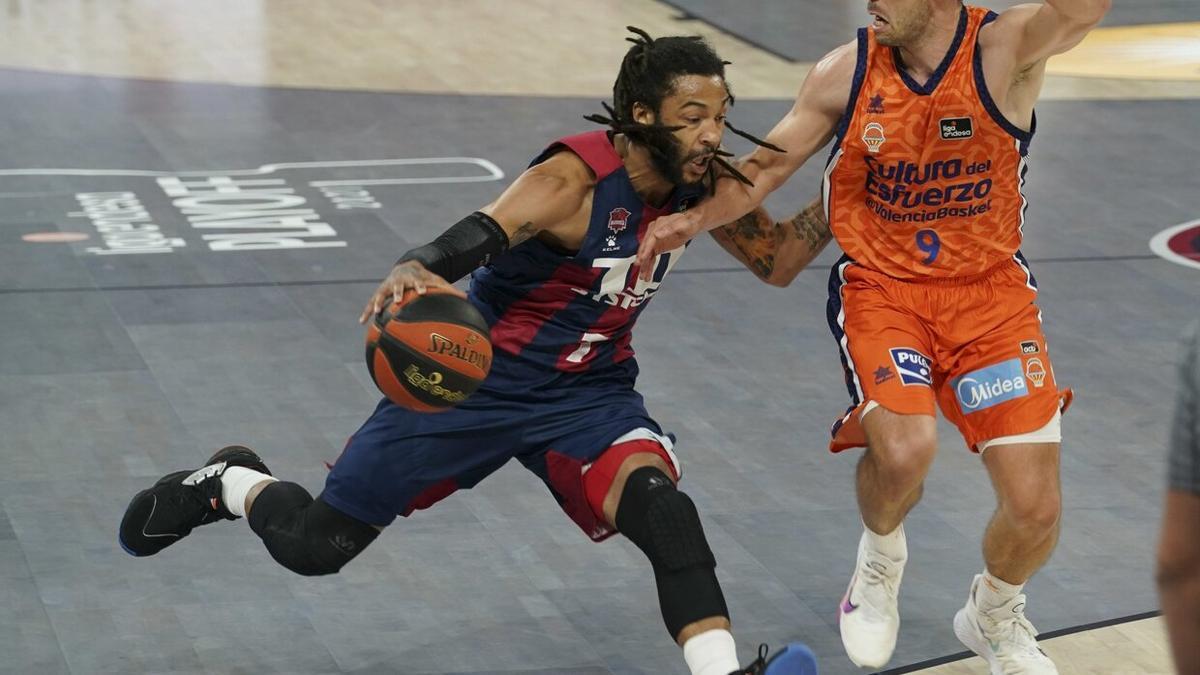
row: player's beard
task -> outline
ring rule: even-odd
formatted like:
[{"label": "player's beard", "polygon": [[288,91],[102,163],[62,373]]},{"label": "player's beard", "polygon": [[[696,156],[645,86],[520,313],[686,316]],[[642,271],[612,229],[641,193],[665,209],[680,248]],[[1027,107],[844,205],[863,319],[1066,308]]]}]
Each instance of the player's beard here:
[{"label": "player's beard", "polygon": [[[694,157],[688,158],[681,145],[673,133],[665,130],[651,130],[642,134],[642,143],[649,153],[652,165],[659,174],[673,185],[683,185],[690,183],[684,179],[683,166]],[[696,184],[704,179],[700,180],[689,184]]]},{"label": "player's beard", "polygon": [[932,8],[928,2],[923,2],[915,5],[907,16],[897,17],[898,21],[889,23],[891,30],[883,35],[876,34],[877,41],[884,46],[895,47],[910,47],[920,40],[926,28],[929,24],[932,12]]}]

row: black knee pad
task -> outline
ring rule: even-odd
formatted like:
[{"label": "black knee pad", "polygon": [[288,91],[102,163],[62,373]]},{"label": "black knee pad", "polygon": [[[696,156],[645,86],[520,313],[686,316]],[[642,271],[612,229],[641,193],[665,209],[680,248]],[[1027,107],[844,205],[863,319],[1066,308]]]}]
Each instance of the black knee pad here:
[{"label": "black knee pad", "polygon": [[641,467],[630,474],[624,487],[615,520],[617,528],[646,554],[655,569],[670,572],[696,565],[715,566],[715,560],[705,538],[697,510],[690,497],[679,491],[667,475],[656,467]]},{"label": "black knee pad", "polygon": [[617,528],[646,554],[654,569],[662,614],[673,639],[690,623],[715,616],[728,617],[728,610],[715,574],[715,558],[706,540],[696,507],[688,495],[678,491],[668,476],[656,467],[642,467],[631,473],[624,486],[616,517]]},{"label": "black knee pad", "polygon": [[336,573],[376,538],[378,530],[333,508],[319,498],[314,500],[304,488],[294,483],[280,481],[267,486],[254,501],[249,516],[250,526],[262,539],[272,557],[289,570],[305,576],[316,576]]}]

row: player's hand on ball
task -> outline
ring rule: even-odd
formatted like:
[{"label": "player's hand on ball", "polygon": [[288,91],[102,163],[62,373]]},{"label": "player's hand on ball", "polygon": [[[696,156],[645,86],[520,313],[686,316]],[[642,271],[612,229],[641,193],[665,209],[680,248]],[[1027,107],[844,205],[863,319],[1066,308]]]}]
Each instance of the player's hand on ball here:
[{"label": "player's hand on ball", "polygon": [[406,291],[410,289],[423,296],[429,288],[441,288],[450,294],[466,299],[466,294],[452,285],[440,276],[429,271],[417,261],[407,261],[394,266],[387,278],[383,280],[372,295],[359,319],[359,324],[364,324],[372,315],[380,312],[386,304],[389,298],[403,298]]}]

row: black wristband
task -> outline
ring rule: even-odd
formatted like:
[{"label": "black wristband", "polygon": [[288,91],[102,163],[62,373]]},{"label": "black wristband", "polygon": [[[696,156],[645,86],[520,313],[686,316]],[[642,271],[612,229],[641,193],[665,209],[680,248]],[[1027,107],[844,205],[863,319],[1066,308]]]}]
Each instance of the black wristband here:
[{"label": "black wristband", "polygon": [[458,222],[432,242],[407,252],[398,260],[397,264],[409,261],[419,261],[425,268],[452,283],[468,275],[478,267],[487,264],[492,257],[508,250],[509,239],[502,227],[490,216],[477,211]]}]

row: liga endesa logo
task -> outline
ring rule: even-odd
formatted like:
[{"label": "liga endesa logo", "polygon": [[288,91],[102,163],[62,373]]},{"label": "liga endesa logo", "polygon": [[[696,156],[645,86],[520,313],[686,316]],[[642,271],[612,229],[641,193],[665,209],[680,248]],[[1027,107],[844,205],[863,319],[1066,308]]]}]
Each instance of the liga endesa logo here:
[{"label": "liga endesa logo", "polygon": [[1149,243],[1149,247],[1154,253],[1167,260],[1185,266],[1200,269],[1200,220],[1193,220],[1164,230],[1153,237]]}]

